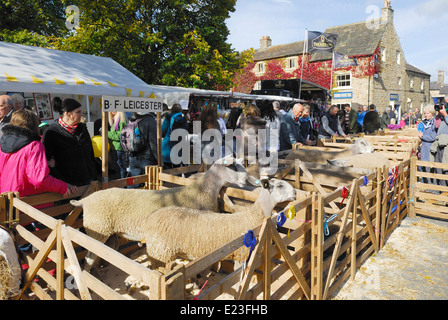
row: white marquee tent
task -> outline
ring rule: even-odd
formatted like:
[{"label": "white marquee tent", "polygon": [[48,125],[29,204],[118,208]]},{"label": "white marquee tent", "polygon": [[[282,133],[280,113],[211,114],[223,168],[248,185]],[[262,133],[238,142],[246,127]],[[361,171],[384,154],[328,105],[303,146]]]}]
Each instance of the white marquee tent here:
[{"label": "white marquee tent", "polygon": [[121,96],[140,96],[149,97],[152,93],[160,99],[166,99],[167,94],[172,95],[174,99],[188,99],[189,91],[164,88],[159,88],[147,84],[125,68],[110,58],[69,52],[16,44],[0,42],[0,91],[19,92],[37,92],[54,94],[67,94],[89,96],[100,96],[104,95]]},{"label": "white marquee tent", "polygon": [[[118,96],[127,96],[154,97],[162,100],[170,106],[174,103],[178,103],[189,100],[190,94],[196,94],[230,96],[238,98],[258,97],[245,94],[207,90],[176,87],[149,85],[136,76],[111,58],[83,54],[4,42],[0,42],[0,91],[9,92],[48,93],[52,95],[61,94],[81,95],[87,97],[107,95]],[[283,100],[292,100],[290,98],[262,96],[263,98]]]}]

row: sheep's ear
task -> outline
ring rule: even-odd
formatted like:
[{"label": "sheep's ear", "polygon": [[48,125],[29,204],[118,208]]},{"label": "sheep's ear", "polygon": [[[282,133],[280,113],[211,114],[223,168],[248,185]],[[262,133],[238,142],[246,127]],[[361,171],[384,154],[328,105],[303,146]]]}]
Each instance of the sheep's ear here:
[{"label": "sheep's ear", "polygon": [[75,206],[79,207],[77,206],[82,206],[82,203],[80,201],[72,200],[70,202],[71,205]]},{"label": "sheep's ear", "polygon": [[235,167],[238,172],[242,172],[247,173],[247,171],[245,167],[244,167],[242,163],[243,161],[243,159],[241,159],[235,158],[237,159],[231,158],[233,159],[233,163]]},{"label": "sheep's ear", "polygon": [[329,160],[327,159],[328,164],[335,166],[339,166],[343,167],[347,166],[347,164],[349,160],[350,159],[339,159]]},{"label": "sheep's ear", "polygon": [[263,179],[262,181],[261,179],[261,184],[264,189],[270,190],[271,188],[270,181],[267,179]]},{"label": "sheep's ear", "polygon": [[250,175],[247,176],[247,181],[252,185],[258,187],[262,186],[261,185],[261,181],[258,179]]}]

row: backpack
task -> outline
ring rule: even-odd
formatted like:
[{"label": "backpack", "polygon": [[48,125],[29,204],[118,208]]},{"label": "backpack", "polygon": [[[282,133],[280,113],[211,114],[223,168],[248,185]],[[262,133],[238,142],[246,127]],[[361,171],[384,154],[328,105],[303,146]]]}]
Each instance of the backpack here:
[{"label": "backpack", "polygon": [[145,144],[143,136],[141,136],[140,131],[138,127],[138,123],[144,118],[140,118],[135,121],[130,121],[122,130],[120,134],[120,144],[123,150],[127,152],[137,152],[142,150]]}]

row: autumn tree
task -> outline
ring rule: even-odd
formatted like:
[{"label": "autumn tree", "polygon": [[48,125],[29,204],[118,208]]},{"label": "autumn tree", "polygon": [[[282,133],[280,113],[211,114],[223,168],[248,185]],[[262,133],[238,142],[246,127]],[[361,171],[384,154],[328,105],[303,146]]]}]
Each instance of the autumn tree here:
[{"label": "autumn tree", "polygon": [[233,69],[240,67],[237,55],[226,42],[229,33],[225,21],[234,10],[235,0],[214,1],[210,0],[165,0],[131,1],[109,0],[96,1],[78,0],[70,2],[80,7],[80,26],[71,36],[61,38],[57,46],[61,49],[111,57],[148,83],[155,84],[177,85],[207,89],[229,89],[232,85]]},{"label": "autumn tree", "polygon": [[10,42],[31,45],[50,47],[53,39],[64,36],[69,32],[65,26],[65,6],[61,1],[13,0],[0,0],[0,7],[1,16],[0,23],[0,40]]},{"label": "autumn tree", "polygon": [[[110,57],[150,84],[178,85],[198,88],[227,90],[231,88],[234,71],[242,67],[242,63],[238,55],[227,42],[229,32],[225,21],[235,9],[236,0],[127,0],[54,0],[50,1],[38,0],[0,0],[0,8],[2,15],[0,22],[0,40],[18,43],[36,45],[63,50]],[[71,31],[65,27],[66,17],[65,9],[69,5],[75,5],[79,10],[79,27]]]}]

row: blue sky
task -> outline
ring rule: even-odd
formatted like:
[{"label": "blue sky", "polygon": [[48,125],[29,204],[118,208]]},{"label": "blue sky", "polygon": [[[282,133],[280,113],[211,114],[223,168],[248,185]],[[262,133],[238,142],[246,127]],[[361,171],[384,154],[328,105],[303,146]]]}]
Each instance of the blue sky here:
[{"label": "blue sky", "polygon": [[[236,50],[240,51],[250,48],[259,48],[259,41],[262,36],[266,35],[271,37],[273,45],[284,44],[305,39],[305,29],[323,31],[328,27],[363,21],[379,17],[384,6],[384,0],[352,0],[348,1],[336,0],[237,0],[236,10],[227,21],[230,34],[228,41]],[[445,82],[448,83],[448,0],[391,0],[391,6],[394,11],[394,22],[407,62],[431,74],[431,81],[437,81],[438,70],[445,70]]]}]

